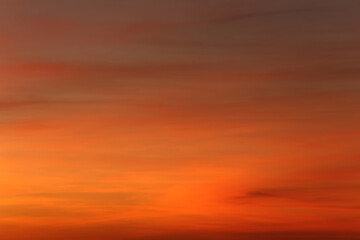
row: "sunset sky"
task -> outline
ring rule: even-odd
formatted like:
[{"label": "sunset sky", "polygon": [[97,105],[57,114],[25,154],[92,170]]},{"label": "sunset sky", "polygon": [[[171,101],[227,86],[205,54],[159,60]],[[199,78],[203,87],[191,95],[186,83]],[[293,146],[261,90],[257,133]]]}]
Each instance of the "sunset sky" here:
[{"label": "sunset sky", "polygon": [[352,240],[360,238],[360,0],[0,0],[0,240]]}]

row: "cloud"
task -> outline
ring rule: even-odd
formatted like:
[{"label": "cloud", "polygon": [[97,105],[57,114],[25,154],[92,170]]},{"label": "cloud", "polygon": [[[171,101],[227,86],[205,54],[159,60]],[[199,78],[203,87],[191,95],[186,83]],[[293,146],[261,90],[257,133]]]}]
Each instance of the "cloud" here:
[{"label": "cloud", "polygon": [[31,205],[32,204],[19,204],[15,205],[2,205],[0,208],[1,211],[0,216],[2,220],[10,218],[10,219],[17,218],[15,219],[34,218],[61,218],[82,217],[91,215],[91,213],[80,209],[74,208],[67,206],[63,207],[55,206],[47,206],[35,204]]},{"label": "cloud", "polygon": [[312,6],[310,6],[305,8],[285,9],[274,10],[254,12],[238,14],[231,14],[231,10],[225,14],[224,15],[226,16],[216,18],[213,20],[209,22],[215,24],[213,23],[223,24],[241,21],[243,20],[252,19],[263,18],[275,16],[290,15],[300,13],[307,13],[318,12],[322,10],[323,10],[323,8],[319,8]]},{"label": "cloud", "polygon": [[[75,237],[80,240],[86,239],[89,240],[100,240],[105,238],[109,240],[121,239],[132,240],[162,240],[169,239],[180,240],[184,239],[195,240],[253,240],[257,239],[272,240],[287,240],[290,238],[296,240],[308,239],[311,240],[322,240],[326,239],[333,240],[340,240],[344,239],[354,240],[358,240],[358,232],[324,231],[287,231],[265,232],[248,232],[242,233],[238,232],[216,231],[186,231],[169,234],[144,234],[143,232],[146,227],[138,226],[130,224],[94,224],[87,227],[82,226],[74,227],[59,227],[47,229],[41,228],[37,228],[35,231],[29,232],[21,239],[26,240],[33,239],[44,240],[50,237],[55,240],[63,240]],[[140,236],[134,237],[128,236],[128,230],[133,230],[138,228]],[[7,240],[10,239],[16,239],[16,233],[14,238],[7,236],[3,239]]]},{"label": "cloud", "polygon": [[247,233],[240,233],[232,232],[234,233],[224,232],[220,232],[200,233],[202,232],[194,233],[179,233],[179,234],[151,237],[137,238],[142,240],[169,239],[179,240],[183,239],[196,240],[209,240],[207,239],[216,240],[255,240],[259,239],[268,240],[288,240],[289,238],[295,240],[307,239],[312,240],[317,240],[330,239],[334,240],[341,239],[345,237],[352,240],[358,239],[357,233],[347,232],[301,232],[295,231],[283,232],[269,232]]},{"label": "cloud", "polygon": [[[260,205],[277,207],[283,204],[292,207],[307,206],[319,209],[323,208],[345,210],[352,210],[356,211],[360,209],[360,206],[357,202],[360,196],[356,194],[359,190],[360,186],[357,182],[353,182],[354,176],[360,172],[354,162],[350,168],[349,166],[349,171],[344,171],[340,166],[336,168],[330,169],[325,166],[323,166],[319,169],[299,174],[290,174],[282,181],[278,182],[274,181],[272,186],[265,186],[253,189],[242,194],[236,195],[231,198],[231,202],[239,204],[260,204]],[[336,181],[335,178],[340,177],[344,180],[340,181]]]},{"label": "cloud", "polygon": [[81,240],[222,239],[315,239],[356,239],[359,209],[359,174],[358,157],[360,49],[358,42],[359,2],[327,0],[303,1],[291,0],[172,0],[149,1],[87,0],[2,0],[0,4],[0,102],[0,185],[2,191],[0,209],[0,239],[5,240],[77,239]]},{"label": "cloud", "polygon": [[33,198],[37,198],[55,200],[62,200],[69,203],[84,203],[101,205],[120,206],[130,206],[143,205],[149,201],[149,196],[144,193],[135,192],[137,193],[110,191],[112,192],[56,192],[58,193],[53,192],[37,193],[22,195],[17,197]]}]

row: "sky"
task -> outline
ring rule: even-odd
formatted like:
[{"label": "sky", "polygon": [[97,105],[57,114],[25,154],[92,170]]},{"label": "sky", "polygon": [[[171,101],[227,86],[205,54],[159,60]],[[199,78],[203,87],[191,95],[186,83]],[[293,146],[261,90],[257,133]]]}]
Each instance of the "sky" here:
[{"label": "sky", "polygon": [[360,0],[69,0],[0,0],[0,240],[304,240],[360,240],[360,126]]}]

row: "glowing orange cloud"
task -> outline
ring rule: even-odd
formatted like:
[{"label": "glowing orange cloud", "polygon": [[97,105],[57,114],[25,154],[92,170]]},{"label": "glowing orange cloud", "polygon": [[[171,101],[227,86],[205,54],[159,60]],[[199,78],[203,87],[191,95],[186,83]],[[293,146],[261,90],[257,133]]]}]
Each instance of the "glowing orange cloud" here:
[{"label": "glowing orange cloud", "polygon": [[359,115],[360,96],[358,79],[360,75],[358,33],[355,23],[359,21],[360,4],[353,1],[318,0],[310,2],[296,1],[197,0],[193,1],[107,1],[3,0],[0,4],[0,207],[0,240],[143,240],[162,239],[217,240],[284,239],[333,240],[359,239],[360,214]]}]

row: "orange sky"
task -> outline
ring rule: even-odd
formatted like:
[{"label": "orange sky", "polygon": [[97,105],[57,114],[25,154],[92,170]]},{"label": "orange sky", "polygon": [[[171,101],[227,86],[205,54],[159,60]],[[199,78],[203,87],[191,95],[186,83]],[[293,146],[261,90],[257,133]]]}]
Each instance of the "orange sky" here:
[{"label": "orange sky", "polygon": [[360,239],[360,126],[360,26],[360,2],[355,0],[174,0],[170,1],[132,0],[0,0],[0,240],[7,240],[230,240],[337,240]]}]

